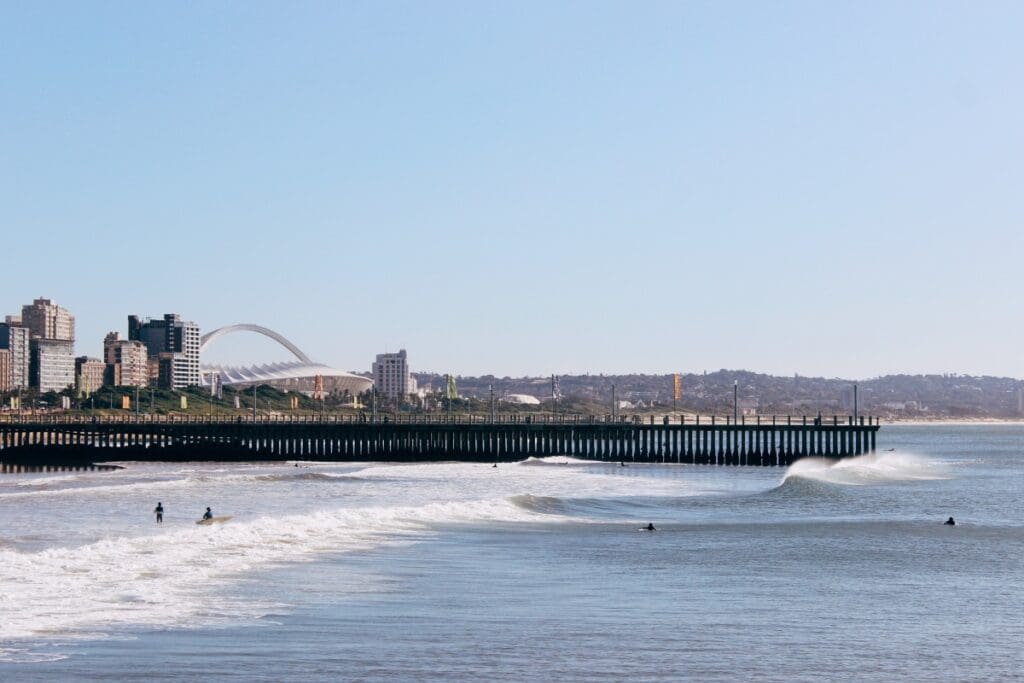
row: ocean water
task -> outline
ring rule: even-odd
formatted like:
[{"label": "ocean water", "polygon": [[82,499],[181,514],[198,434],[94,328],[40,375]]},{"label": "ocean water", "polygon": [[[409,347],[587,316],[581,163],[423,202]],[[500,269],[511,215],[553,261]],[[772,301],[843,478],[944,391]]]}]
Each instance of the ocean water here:
[{"label": "ocean water", "polygon": [[[1024,426],[883,426],[877,454],[835,464],[806,460],[786,469],[591,463],[560,457],[491,466],[478,464],[128,464],[115,472],[49,472],[0,476],[0,680],[180,680],[310,681],[323,680],[767,680],[1013,680],[1024,674]],[[194,524],[207,505],[232,520],[208,527]],[[155,525],[151,511],[160,500],[166,509],[164,524]],[[638,531],[652,521],[658,532]],[[958,526],[941,524],[951,514]]]}]

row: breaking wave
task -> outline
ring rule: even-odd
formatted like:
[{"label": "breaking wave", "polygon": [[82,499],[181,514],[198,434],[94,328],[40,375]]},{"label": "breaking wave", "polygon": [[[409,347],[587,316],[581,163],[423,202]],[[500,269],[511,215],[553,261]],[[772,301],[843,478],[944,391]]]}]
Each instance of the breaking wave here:
[{"label": "breaking wave", "polygon": [[509,502],[522,509],[537,514],[571,517],[578,521],[592,522],[590,521],[630,520],[655,510],[664,510],[665,505],[673,500],[669,498],[646,499],[639,497],[597,498],[567,498],[523,494],[509,497]]},{"label": "breaking wave", "polygon": [[802,458],[788,467],[783,479],[784,483],[797,479],[818,481],[833,484],[852,486],[859,486],[921,480],[937,480],[951,478],[944,464],[921,456],[909,453],[883,452],[854,457],[836,461],[820,458]]},{"label": "breaking wave", "polygon": [[273,482],[328,482],[351,481],[365,481],[365,479],[357,476],[340,474],[332,474],[321,472],[302,472],[295,474],[280,474],[258,475],[252,478],[256,481]]}]

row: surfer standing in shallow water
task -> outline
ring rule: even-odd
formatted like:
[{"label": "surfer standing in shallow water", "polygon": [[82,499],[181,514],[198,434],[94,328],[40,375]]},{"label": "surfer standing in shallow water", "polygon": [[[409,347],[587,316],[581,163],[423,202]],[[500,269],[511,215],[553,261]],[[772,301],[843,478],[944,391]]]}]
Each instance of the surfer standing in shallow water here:
[{"label": "surfer standing in shallow water", "polygon": [[159,502],[154,510],[156,517],[156,523],[161,524],[163,520],[163,515],[164,509],[161,502],[157,501]]}]

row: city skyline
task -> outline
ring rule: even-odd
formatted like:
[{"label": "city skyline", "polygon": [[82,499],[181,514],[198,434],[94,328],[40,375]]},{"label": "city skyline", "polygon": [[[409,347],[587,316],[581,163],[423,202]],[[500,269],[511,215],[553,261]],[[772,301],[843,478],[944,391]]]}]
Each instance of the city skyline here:
[{"label": "city skyline", "polygon": [[[64,6],[60,14],[30,4],[5,9],[0,107],[0,215],[6,242],[5,307],[49,296],[78,316],[77,353],[100,357],[105,333],[123,329],[125,314],[178,311],[205,330],[240,322],[278,329],[323,363],[364,372],[378,352],[411,349],[417,370],[496,375],[696,371],[738,367],[768,373],[864,378],[893,373],[959,373],[1024,377],[1024,317],[1012,301],[1022,284],[1017,259],[1024,249],[1023,138],[1024,49],[1018,39],[1024,8],[1012,3],[875,7],[562,4],[519,9],[452,4],[431,7],[283,6],[256,3],[244,6]],[[268,341],[239,337],[214,352],[248,361],[280,358]]]},{"label": "city skyline", "polygon": [[[916,372],[908,370],[898,370],[861,376],[823,373],[818,374],[798,371],[784,372],[773,371],[756,366],[648,368],[625,367],[612,370],[573,369],[554,372],[527,371],[518,373],[506,373],[485,369],[475,372],[464,371],[457,368],[437,368],[417,363],[415,369],[409,369],[414,374],[443,374],[450,372],[456,376],[477,377],[491,376],[508,378],[547,377],[554,375],[582,376],[589,375],[664,375],[681,372],[691,374],[725,371],[747,372],[782,377],[790,376],[817,377],[831,379],[865,380],[898,375],[997,377],[1024,379],[1018,375],[980,372],[975,373],[953,369],[944,369]],[[259,335],[235,335],[230,342],[223,342],[205,352],[202,358],[204,366],[243,367],[248,365],[289,361],[289,352],[282,344]],[[77,335],[73,341],[73,355],[78,358],[103,359],[108,357],[107,344],[112,341],[129,342],[127,338],[116,339],[125,329],[111,327],[96,344]],[[346,365],[344,360],[337,368],[373,377],[374,360],[356,359]],[[225,325],[209,328],[197,324],[199,334],[205,334]],[[384,355],[395,355],[406,350],[386,347]],[[181,314],[141,315],[146,320]],[[82,321],[74,315],[74,326],[81,326]],[[126,322],[132,317],[141,317],[129,314],[124,316]],[[244,326],[237,323],[226,327]],[[289,332],[288,337],[296,337]],[[130,324],[121,326],[126,329]]]}]

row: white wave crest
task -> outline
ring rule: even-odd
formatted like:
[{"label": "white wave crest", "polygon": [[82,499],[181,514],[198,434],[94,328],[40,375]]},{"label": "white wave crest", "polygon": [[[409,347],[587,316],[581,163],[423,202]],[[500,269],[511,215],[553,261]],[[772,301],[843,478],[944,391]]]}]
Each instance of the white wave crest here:
[{"label": "white wave crest", "polygon": [[595,466],[595,461],[576,458],[571,456],[548,456],[544,457],[531,457],[513,464],[521,466],[565,465],[576,465]]},{"label": "white wave crest", "polygon": [[787,468],[783,481],[793,478],[810,479],[834,484],[858,486],[903,481],[949,479],[948,468],[943,463],[911,453],[884,452],[864,455],[835,461],[822,458],[804,458],[797,461]]}]

